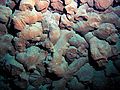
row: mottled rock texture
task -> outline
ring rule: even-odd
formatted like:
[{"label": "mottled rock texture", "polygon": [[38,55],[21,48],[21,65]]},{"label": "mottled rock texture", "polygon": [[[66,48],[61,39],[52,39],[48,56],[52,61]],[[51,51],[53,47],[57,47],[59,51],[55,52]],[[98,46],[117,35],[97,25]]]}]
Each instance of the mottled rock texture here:
[{"label": "mottled rock texture", "polygon": [[0,90],[120,90],[120,0],[0,0]]}]

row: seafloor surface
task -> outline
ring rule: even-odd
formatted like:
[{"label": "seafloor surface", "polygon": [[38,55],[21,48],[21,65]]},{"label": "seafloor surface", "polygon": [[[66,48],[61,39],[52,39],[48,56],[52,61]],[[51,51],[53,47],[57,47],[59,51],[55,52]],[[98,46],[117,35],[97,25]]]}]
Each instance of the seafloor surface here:
[{"label": "seafloor surface", "polygon": [[0,90],[120,90],[120,0],[0,0]]}]

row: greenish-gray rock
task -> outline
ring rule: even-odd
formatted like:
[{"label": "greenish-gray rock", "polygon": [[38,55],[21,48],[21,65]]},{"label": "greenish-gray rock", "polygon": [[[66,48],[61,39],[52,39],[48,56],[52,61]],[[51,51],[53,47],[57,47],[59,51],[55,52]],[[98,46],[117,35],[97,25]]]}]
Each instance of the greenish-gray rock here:
[{"label": "greenish-gray rock", "polygon": [[69,83],[68,81],[68,86],[69,90],[85,90],[85,87],[82,83],[78,82],[77,78],[75,76]]},{"label": "greenish-gray rock", "polygon": [[93,78],[94,70],[95,69],[91,66],[89,65],[91,64],[87,63],[79,69],[75,74],[77,77],[79,81],[85,82],[88,81],[86,82],[91,82]]},{"label": "greenish-gray rock", "polygon": [[116,76],[120,75],[120,73],[119,72],[113,64],[113,62],[111,60],[107,62],[109,63],[106,64],[105,72],[105,75],[109,77],[110,75],[111,77],[114,76],[118,75]]}]

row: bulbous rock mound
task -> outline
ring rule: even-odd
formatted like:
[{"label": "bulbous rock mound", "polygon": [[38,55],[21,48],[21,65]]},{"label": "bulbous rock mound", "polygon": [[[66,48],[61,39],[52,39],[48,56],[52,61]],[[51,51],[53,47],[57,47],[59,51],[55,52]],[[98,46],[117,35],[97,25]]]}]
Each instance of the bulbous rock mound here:
[{"label": "bulbous rock mound", "polygon": [[101,9],[102,10],[106,9],[112,5],[114,0],[94,0],[95,4],[95,6],[97,9]]},{"label": "bulbous rock mound", "polygon": [[120,0],[0,0],[0,86],[1,90],[62,90],[120,90],[120,28]]}]

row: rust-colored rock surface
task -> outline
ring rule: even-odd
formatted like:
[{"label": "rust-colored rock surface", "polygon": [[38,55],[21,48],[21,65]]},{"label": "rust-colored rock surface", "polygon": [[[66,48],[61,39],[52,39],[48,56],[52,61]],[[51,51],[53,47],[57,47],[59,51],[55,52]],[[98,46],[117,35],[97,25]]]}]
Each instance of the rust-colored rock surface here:
[{"label": "rust-colored rock surface", "polygon": [[114,0],[94,0],[95,4],[95,7],[98,9],[102,9],[100,10],[106,9],[111,6],[109,5],[112,5],[113,1]]}]

